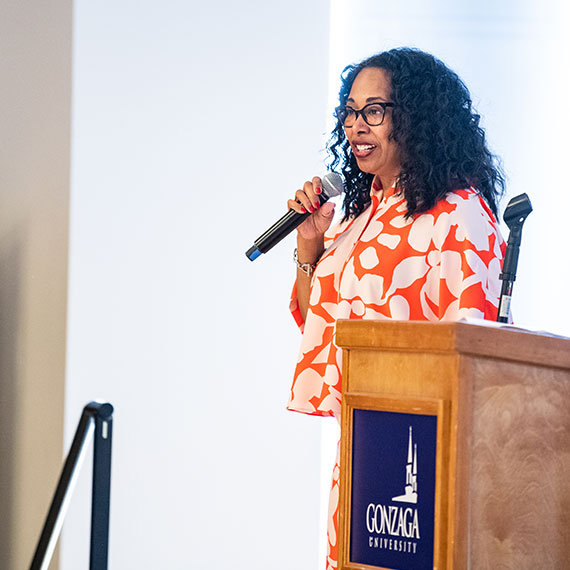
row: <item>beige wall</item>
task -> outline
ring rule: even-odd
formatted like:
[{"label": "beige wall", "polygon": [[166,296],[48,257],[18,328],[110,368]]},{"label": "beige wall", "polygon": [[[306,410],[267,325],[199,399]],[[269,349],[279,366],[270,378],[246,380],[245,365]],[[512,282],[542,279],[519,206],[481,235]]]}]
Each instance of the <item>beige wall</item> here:
[{"label": "beige wall", "polygon": [[70,0],[53,0],[47,3],[36,0],[0,0],[0,234],[0,567],[6,570],[19,570],[28,566],[58,477],[62,462],[68,236],[71,88],[71,21],[72,5]]}]

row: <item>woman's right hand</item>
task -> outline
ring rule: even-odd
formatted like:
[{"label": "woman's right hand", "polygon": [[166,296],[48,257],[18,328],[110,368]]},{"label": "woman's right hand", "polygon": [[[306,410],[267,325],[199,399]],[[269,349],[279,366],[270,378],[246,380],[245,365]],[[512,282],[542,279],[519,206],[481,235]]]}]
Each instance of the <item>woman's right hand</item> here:
[{"label": "woman's right hand", "polygon": [[322,239],[324,234],[331,224],[334,214],[334,203],[327,202],[321,206],[318,195],[322,193],[322,180],[318,177],[315,177],[310,181],[305,182],[302,190],[298,190],[295,194],[295,200],[288,200],[288,207],[300,213],[310,212],[313,214],[297,227],[298,233],[298,237],[304,240],[310,241]]}]

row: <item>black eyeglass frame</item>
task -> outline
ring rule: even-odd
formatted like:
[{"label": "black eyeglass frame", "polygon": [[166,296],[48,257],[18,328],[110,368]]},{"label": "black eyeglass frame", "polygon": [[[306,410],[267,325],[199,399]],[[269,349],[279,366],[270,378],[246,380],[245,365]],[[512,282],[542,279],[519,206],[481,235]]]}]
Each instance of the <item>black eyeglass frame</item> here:
[{"label": "black eyeglass frame", "polygon": [[[386,108],[395,106],[394,102],[374,102],[366,105],[359,110],[355,109],[349,105],[339,106],[335,109],[335,115],[345,128],[351,128],[358,119],[359,114],[368,126],[379,126],[383,124],[386,112]],[[365,110],[369,107],[374,105],[382,107],[383,111],[382,117],[380,122],[376,124],[372,124],[366,119]],[[348,126],[346,124],[346,115],[343,121],[341,117],[346,109],[350,109],[355,114],[354,123]]]}]

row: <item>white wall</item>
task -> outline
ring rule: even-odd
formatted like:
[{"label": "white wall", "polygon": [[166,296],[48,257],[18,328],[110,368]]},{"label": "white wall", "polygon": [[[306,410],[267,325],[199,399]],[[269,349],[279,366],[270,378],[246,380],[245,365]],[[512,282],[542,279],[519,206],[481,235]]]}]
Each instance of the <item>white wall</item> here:
[{"label": "white wall", "polygon": [[[286,307],[294,273],[291,239],[252,264],[243,253],[284,210],[287,198],[308,177],[321,172],[327,86],[328,2],[295,0],[279,6],[268,2],[218,3],[103,1],[77,0],[75,7],[68,360],[65,440],[69,444],[82,406],[92,398],[106,399],[116,407],[113,470],[110,567],[143,569],[230,568],[314,569],[318,564],[319,420],[284,411],[300,338]],[[89,479],[83,476],[63,533],[62,569],[74,570],[87,564]]]},{"label": "white wall", "polygon": [[514,289],[513,310],[515,321],[519,326],[556,332],[570,337],[570,305],[566,292],[570,278],[566,216],[570,209],[570,187],[566,171],[569,148],[570,117],[566,102],[570,86],[568,70],[570,7],[559,0],[508,0],[497,3],[490,0],[476,3],[441,0],[426,3],[419,0],[405,0],[398,2],[378,2],[374,0],[331,0],[331,37],[338,38],[331,46],[331,90],[338,91],[337,78],[343,66],[385,49],[405,45],[421,48],[442,59],[465,80],[483,120],[492,149],[502,157],[508,177],[508,195],[501,204],[503,210],[512,196],[527,192],[535,209],[525,223],[517,277]]}]

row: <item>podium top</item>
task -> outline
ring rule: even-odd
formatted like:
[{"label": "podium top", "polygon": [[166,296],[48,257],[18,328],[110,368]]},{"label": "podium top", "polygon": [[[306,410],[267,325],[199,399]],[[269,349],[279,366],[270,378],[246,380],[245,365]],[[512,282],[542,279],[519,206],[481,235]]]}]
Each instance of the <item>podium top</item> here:
[{"label": "podium top", "polygon": [[559,368],[570,369],[570,339],[521,329],[508,325],[498,326],[494,323],[454,322],[401,321],[385,320],[355,320],[338,320],[336,328],[336,344],[340,347],[348,349],[375,349],[383,351],[414,352],[431,352],[454,353],[487,357]]}]

